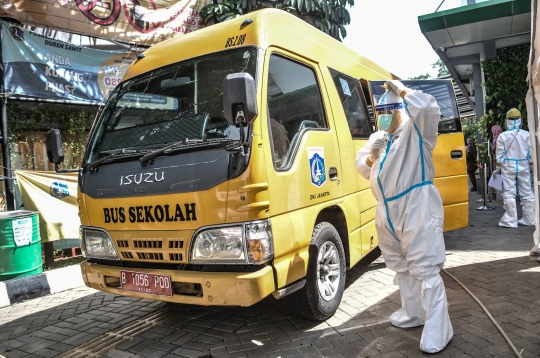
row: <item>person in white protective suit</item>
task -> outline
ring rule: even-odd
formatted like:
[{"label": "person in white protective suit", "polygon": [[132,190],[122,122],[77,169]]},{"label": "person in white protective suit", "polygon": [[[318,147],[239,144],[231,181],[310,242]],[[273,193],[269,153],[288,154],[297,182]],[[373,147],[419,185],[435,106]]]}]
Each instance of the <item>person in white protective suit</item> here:
[{"label": "person in white protective suit", "polygon": [[[499,226],[513,228],[517,228],[518,224],[530,226],[535,226],[534,192],[532,191],[530,177],[530,170],[529,166],[532,161],[531,145],[529,132],[521,129],[522,121],[520,110],[513,108],[508,111],[505,122],[507,130],[499,135],[497,139],[496,152],[496,161],[501,164],[501,172],[503,176],[503,200],[505,213],[499,222]],[[518,221],[517,217],[516,200],[516,188],[520,188],[519,189],[523,211],[523,217]]]},{"label": "person in white protective suit", "polygon": [[444,349],[453,336],[453,330],[448,312],[448,306],[444,284],[440,274],[445,258],[445,247],[443,235],[443,205],[438,191],[433,183],[434,175],[432,152],[438,138],[438,128],[441,112],[434,97],[421,91],[408,89],[400,81],[387,81],[385,85],[386,91],[376,107],[379,131],[372,134],[365,146],[358,151],[356,158],[356,166],[359,173],[371,182],[371,189],[377,200],[375,225],[382,254],[387,266],[397,272],[393,282],[399,286],[402,308],[390,316],[390,321],[394,326],[406,328],[424,325],[420,345],[422,351],[430,353],[438,352]]}]

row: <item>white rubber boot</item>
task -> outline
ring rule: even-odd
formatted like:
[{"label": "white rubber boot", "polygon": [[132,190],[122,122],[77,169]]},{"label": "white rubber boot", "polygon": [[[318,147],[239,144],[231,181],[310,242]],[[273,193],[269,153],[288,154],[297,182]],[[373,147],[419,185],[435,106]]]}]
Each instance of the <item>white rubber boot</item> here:
[{"label": "white rubber boot", "polygon": [[503,201],[503,205],[505,209],[505,213],[501,219],[498,225],[503,227],[516,228],[518,227],[518,225],[516,203],[515,199],[506,199],[506,197]]},{"label": "white rubber boot", "polygon": [[521,225],[530,226],[535,226],[535,214],[534,201],[523,201],[522,209],[523,213],[523,214],[522,218],[517,222]]},{"label": "white rubber boot", "polygon": [[407,272],[397,272],[393,283],[399,285],[399,290],[402,304],[402,308],[391,315],[390,320],[394,326],[402,328],[407,328],[420,326],[424,325],[425,319],[425,314],[422,306],[420,281],[413,277]]},{"label": "white rubber boot", "polygon": [[427,278],[421,281],[422,303],[424,309],[426,313],[426,321],[423,330],[420,342],[420,349],[425,352],[430,353],[435,353],[444,349],[453,336],[453,331],[448,312],[448,306],[444,284],[439,272],[435,275]]}]

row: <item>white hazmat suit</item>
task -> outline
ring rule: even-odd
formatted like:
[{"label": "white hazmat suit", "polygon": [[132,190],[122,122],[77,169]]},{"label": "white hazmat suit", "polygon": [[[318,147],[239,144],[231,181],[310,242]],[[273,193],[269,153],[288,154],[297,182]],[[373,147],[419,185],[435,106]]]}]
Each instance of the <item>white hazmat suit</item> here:
[{"label": "white hazmat suit", "polygon": [[[406,89],[400,81],[387,81],[386,85],[392,88],[380,100],[376,110],[391,102],[403,102],[403,108],[399,109],[402,123],[391,133],[381,130],[372,134],[364,147],[356,155],[356,166],[359,173],[365,178],[370,180],[372,192],[378,201],[375,222],[380,248],[386,265],[397,273],[393,282],[399,286],[402,308],[390,316],[391,323],[395,326],[405,328],[425,325],[421,336],[420,349],[425,352],[434,353],[444,349],[453,336],[453,329],[450,321],[444,283],[439,273],[445,260],[445,247],[443,235],[443,205],[438,191],[433,183],[434,175],[432,152],[438,138],[438,125],[441,113],[434,97],[421,91]],[[376,154],[381,138],[387,138],[386,146],[378,158],[373,158],[374,148]],[[394,122],[390,128],[395,128]]]},{"label": "white hazmat suit", "polygon": [[[522,225],[535,226],[534,199],[534,193],[531,187],[529,163],[532,162],[531,145],[529,132],[524,130],[520,129],[522,121],[521,117],[515,118],[507,118],[506,123],[507,131],[500,134],[497,140],[496,153],[496,161],[501,164],[501,172],[503,176],[503,192],[502,194],[505,212],[499,223],[499,226],[514,228],[518,228],[518,223]],[[516,188],[519,188],[523,210],[523,217],[518,221],[517,217],[516,200]]]}]

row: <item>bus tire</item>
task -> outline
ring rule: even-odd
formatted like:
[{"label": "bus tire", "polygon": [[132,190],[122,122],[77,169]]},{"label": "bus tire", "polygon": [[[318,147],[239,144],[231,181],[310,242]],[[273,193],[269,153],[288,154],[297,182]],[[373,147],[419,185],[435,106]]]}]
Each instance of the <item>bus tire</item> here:
[{"label": "bus tire", "polygon": [[299,315],[307,319],[319,321],[323,321],[331,317],[336,311],[342,299],[345,283],[346,263],[344,251],[340,236],[334,226],[327,222],[321,222],[315,226],[312,236],[311,243],[309,249],[309,258],[306,277],[306,283],[304,287],[291,295],[291,303]]}]

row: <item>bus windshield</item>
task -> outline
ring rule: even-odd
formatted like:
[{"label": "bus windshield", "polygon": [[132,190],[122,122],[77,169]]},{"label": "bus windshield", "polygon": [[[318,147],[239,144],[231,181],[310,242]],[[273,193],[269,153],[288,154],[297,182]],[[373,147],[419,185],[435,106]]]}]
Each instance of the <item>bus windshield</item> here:
[{"label": "bus windshield", "polygon": [[211,54],[153,70],[121,83],[111,94],[94,129],[86,155],[84,163],[88,164],[121,150],[133,151],[158,149],[179,141],[199,140],[199,142],[234,141],[240,138],[239,129],[229,124],[223,116],[222,84],[225,77],[230,73],[247,72],[255,78],[257,50],[254,46]]}]

